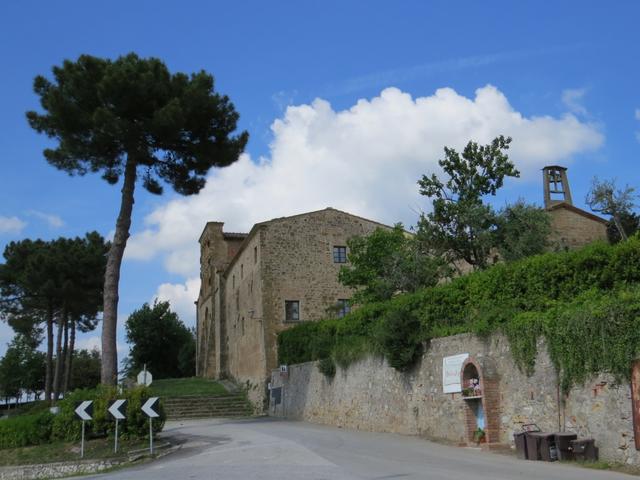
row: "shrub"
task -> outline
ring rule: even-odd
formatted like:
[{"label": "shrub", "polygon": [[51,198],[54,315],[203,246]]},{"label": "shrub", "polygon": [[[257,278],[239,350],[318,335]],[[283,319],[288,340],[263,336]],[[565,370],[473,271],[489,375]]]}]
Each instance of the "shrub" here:
[{"label": "shrub", "polygon": [[36,445],[48,442],[50,439],[52,427],[53,415],[49,411],[38,413],[13,417],[0,421],[0,449],[22,447],[32,445]]}]

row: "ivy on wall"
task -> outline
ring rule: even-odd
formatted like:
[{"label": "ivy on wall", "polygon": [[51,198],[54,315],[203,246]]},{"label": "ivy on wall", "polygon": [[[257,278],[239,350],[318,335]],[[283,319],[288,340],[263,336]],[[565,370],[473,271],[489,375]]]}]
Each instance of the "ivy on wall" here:
[{"label": "ivy on wall", "polygon": [[322,359],[344,366],[370,353],[382,354],[395,369],[409,370],[420,355],[423,344],[433,338],[469,332],[484,336],[500,331],[507,335],[515,361],[525,373],[531,374],[535,365],[538,339],[544,337],[564,391],[598,373],[611,373],[621,380],[629,378],[631,361],[640,354],[640,237],[636,236],[627,241],[614,245],[596,243],[576,251],[544,254],[512,263],[503,263],[486,270],[457,278],[446,284],[427,288],[411,294],[401,295],[384,302],[365,305],[343,318],[304,323],[281,333],[278,338],[280,363],[290,364]]}]

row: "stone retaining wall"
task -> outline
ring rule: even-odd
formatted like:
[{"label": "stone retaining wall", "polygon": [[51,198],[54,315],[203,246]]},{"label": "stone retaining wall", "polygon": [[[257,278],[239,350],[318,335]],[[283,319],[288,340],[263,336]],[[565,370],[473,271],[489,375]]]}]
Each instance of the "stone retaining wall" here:
[{"label": "stone retaining wall", "polygon": [[44,479],[56,478],[97,473],[122,464],[122,460],[113,460],[105,459],[103,460],[91,460],[72,462],[62,462],[54,463],[4,467],[0,467],[0,480],[21,480]]},{"label": "stone retaining wall", "polygon": [[315,362],[289,366],[287,375],[274,370],[271,381],[272,387],[283,387],[283,404],[270,406],[269,412],[273,415],[357,429],[418,435],[455,444],[464,444],[469,442],[467,401],[459,393],[443,394],[442,367],[443,357],[466,353],[479,365],[491,365],[495,370],[497,408],[495,412],[498,427],[491,442],[513,445],[513,433],[521,431],[523,423],[536,423],[545,431],[571,431],[583,438],[594,438],[600,450],[600,457],[607,460],[640,465],[640,456],[634,445],[630,387],[626,384],[617,386],[609,376],[601,376],[578,388],[574,388],[566,399],[560,398],[555,371],[541,342],[534,374],[529,378],[519,370],[513,360],[506,337],[496,334],[485,339],[466,334],[433,340],[419,363],[411,372],[401,373],[389,367],[382,358],[370,357],[355,363],[346,369],[338,368],[335,376],[330,380],[320,373]]}]

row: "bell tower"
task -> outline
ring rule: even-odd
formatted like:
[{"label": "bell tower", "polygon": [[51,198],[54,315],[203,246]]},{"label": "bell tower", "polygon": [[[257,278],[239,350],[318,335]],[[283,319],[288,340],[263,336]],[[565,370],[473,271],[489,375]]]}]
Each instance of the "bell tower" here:
[{"label": "bell tower", "polygon": [[542,169],[543,175],[544,199],[544,206],[547,208],[560,203],[566,203],[573,206],[567,175],[567,168],[560,166],[547,166]]}]

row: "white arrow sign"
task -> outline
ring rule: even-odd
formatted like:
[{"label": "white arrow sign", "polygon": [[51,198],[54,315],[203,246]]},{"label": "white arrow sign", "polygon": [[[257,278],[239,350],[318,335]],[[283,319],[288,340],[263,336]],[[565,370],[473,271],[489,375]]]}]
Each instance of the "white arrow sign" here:
[{"label": "white arrow sign", "polygon": [[121,420],[126,418],[122,411],[125,407],[126,403],[126,399],[117,399],[112,403],[108,409],[108,411],[116,420]]},{"label": "white arrow sign", "polygon": [[159,397],[151,397],[141,406],[142,410],[147,416],[151,418],[155,418],[159,417],[159,413],[156,411],[158,406],[159,401]]},{"label": "white arrow sign", "polygon": [[74,411],[77,416],[82,420],[91,420],[92,418],[93,409],[92,405],[93,401],[88,400],[80,403]]}]

